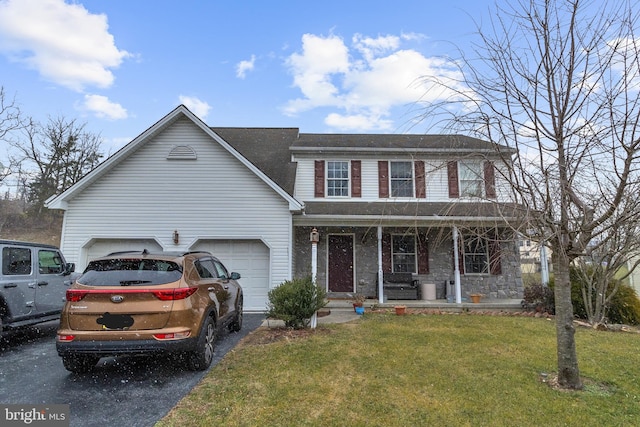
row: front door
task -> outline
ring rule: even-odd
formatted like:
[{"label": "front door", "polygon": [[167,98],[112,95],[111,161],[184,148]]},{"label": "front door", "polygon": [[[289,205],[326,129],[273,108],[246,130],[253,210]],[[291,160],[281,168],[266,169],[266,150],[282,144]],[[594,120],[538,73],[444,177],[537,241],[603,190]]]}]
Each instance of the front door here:
[{"label": "front door", "polygon": [[353,235],[328,235],[328,292],[354,292],[354,270]]}]

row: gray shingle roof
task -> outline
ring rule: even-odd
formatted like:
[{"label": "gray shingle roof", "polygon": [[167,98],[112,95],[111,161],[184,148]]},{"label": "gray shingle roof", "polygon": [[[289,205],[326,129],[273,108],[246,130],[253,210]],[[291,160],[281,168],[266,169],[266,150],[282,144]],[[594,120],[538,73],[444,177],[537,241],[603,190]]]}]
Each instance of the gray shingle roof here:
[{"label": "gray shingle roof", "polygon": [[343,149],[347,150],[360,149],[365,149],[369,151],[385,151],[392,150],[415,151],[446,151],[455,150],[481,152],[493,152],[498,146],[489,142],[479,139],[462,135],[422,134],[300,134],[298,139],[292,145],[292,151],[305,151],[311,149]]},{"label": "gray shingle roof", "polygon": [[[289,194],[293,196],[295,182],[296,164],[290,160],[294,152],[321,153],[334,150],[358,153],[383,153],[391,151],[414,152],[434,152],[445,153],[449,156],[453,153],[458,153],[462,156],[471,153],[494,153],[496,148],[507,149],[507,147],[499,146],[486,141],[461,135],[377,134],[309,134],[299,133],[299,128],[247,128],[213,127],[211,129]],[[328,205],[334,208],[335,203]]]},{"label": "gray shingle roof", "polygon": [[435,219],[439,217],[448,217],[473,218],[484,217],[501,218],[505,216],[513,216],[517,215],[516,205],[502,204],[487,202],[467,202],[463,203],[435,202],[428,203],[422,202],[408,202],[404,203],[396,201],[382,202],[332,202],[305,202],[305,214],[311,215],[356,216],[409,216],[417,218],[426,218]]},{"label": "gray shingle roof", "polygon": [[291,162],[291,153],[289,148],[298,136],[298,128],[242,128],[212,127],[211,129],[222,138],[290,195],[293,195],[295,181],[296,167],[295,163]]}]

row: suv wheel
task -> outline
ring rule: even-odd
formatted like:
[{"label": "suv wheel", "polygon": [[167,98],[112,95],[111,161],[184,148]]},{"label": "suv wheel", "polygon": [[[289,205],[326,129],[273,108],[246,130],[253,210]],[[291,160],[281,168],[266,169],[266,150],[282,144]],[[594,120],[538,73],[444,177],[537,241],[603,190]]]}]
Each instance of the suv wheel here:
[{"label": "suv wheel", "polygon": [[211,316],[207,316],[198,341],[196,349],[188,354],[187,362],[189,370],[200,371],[207,369],[211,364],[213,359],[215,343],[217,336],[216,324]]},{"label": "suv wheel", "polygon": [[99,360],[99,356],[83,355],[73,355],[71,356],[62,356],[62,361],[64,366],[68,371],[76,373],[85,373],[90,372]]},{"label": "suv wheel", "polygon": [[243,322],[243,301],[241,298],[236,309],[236,313],[234,319],[229,325],[229,330],[233,332],[237,332],[241,330]]}]

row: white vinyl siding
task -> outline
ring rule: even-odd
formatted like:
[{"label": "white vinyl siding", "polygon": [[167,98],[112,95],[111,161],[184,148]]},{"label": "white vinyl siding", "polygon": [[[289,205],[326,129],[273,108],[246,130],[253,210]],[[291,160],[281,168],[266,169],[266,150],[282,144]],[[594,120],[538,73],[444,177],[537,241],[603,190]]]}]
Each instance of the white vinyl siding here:
[{"label": "white vinyl siding", "polygon": [[[448,194],[447,165],[446,161],[437,159],[416,159],[425,161],[426,198],[419,201],[434,202],[446,202],[450,201]],[[383,201],[387,202],[391,199],[380,199],[378,189],[378,160],[384,160],[384,158],[366,158],[366,159],[346,157],[338,160],[361,160],[361,178],[362,196],[351,200],[363,202],[370,201]],[[315,201],[314,194],[314,161],[323,159],[299,157],[295,159],[297,163],[297,171],[294,197],[301,201]],[[501,174],[497,172],[502,165],[496,161],[496,190],[498,197],[498,201],[507,201],[507,191],[508,185],[505,181],[500,179]],[[322,201],[332,201],[345,202],[344,198],[333,198],[325,197]],[[390,161],[404,161],[406,160],[394,158]],[[407,198],[401,198],[399,202],[406,202]],[[335,156],[330,159],[335,161]]]},{"label": "white vinyl siding", "polygon": [[[62,249],[71,262],[77,262],[80,271],[86,266],[87,250],[95,239],[152,239],[165,250],[186,250],[204,236],[211,239],[259,239],[269,246],[271,253],[270,289],[290,278],[291,270],[289,251],[291,239],[291,218],[288,202],[208,135],[187,118],[180,118],[116,165],[105,175],[68,202],[64,223]],[[176,145],[189,146],[197,153],[197,160],[167,160],[168,155]],[[179,244],[174,244],[172,236],[175,229],[179,234]]]}]

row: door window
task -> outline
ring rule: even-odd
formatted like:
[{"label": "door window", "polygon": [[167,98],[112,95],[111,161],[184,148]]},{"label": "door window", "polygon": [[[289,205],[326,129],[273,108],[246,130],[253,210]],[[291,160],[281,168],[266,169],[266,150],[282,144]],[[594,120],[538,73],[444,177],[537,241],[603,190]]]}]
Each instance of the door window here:
[{"label": "door window", "polygon": [[2,271],[3,275],[27,275],[31,274],[32,265],[31,254],[31,250],[27,248],[8,247],[4,247],[2,251]]},{"label": "door window", "polygon": [[39,274],[58,274],[62,273],[64,268],[61,256],[57,251],[47,250],[38,250],[38,258]]}]

